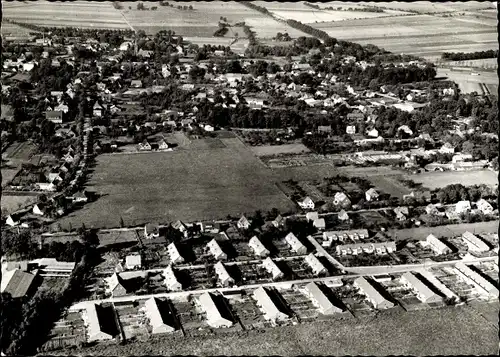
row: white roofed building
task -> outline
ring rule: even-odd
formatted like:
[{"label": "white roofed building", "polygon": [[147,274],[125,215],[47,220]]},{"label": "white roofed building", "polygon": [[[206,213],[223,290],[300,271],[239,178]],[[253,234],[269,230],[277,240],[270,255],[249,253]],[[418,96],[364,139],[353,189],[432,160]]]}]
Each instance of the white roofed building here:
[{"label": "white roofed building", "polygon": [[468,248],[469,251],[479,253],[486,252],[490,250],[489,246],[478,237],[473,234],[472,233],[467,231],[462,234],[462,238],[465,243],[467,244]]},{"label": "white roofed building", "polygon": [[285,241],[290,245],[292,252],[302,255],[307,254],[307,249],[299,240],[294,234],[290,232],[285,238]]},{"label": "white roofed building", "polygon": [[266,257],[270,254],[269,250],[265,248],[265,247],[262,243],[257,237],[258,236],[254,236],[249,240],[249,245],[252,249],[253,250],[255,255],[259,257]]},{"label": "white roofed building", "polygon": [[436,237],[431,234],[426,238],[426,242],[435,253],[437,255],[448,254],[452,252],[451,248],[446,245],[442,242]]},{"label": "white roofed building", "polygon": [[171,263],[176,264],[181,264],[185,262],[184,258],[181,256],[179,251],[176,245],[172,241],[167,247],[167,249]]},{"label": "white roofed building", "polygon": [[164,279],[164,283],[170,291],[181,291],[182,289],[182,285],[178,280],[176,275],[171,265],[170,264],[167,268],[163,269],[162,276],[163,274]]},{"label": "white roofed building", "polygon": [[428,287],[424,282],[411,272],[405,272],[401,277],[401,282],[407,286],[413,289],[417,293],[417,297],[424,303],[437,303],[442,302],[442,298]]},{"label": "white roofed building", "polygon": [[199,296],[198,301],[201,307],[206,314],[207,318],[207,322],[209,326],[216,328],[227,327],[231,327],[233,324],[232,317],[226,304],[225,303],[225,298],[221,294],[215,295],[211,293],[205,293]]},{"label": "white roofed building", "polygon": [[219,261],[214,267],[216,275],[218,276],[218,279],[220,283],[223,287],[228,287],[234,285],[235,281],[234,280],[229,274],[226,268],[223,263]]},{"label": "white roofed building", "polygon": [[330,300],[321,289],[315,282],[310,282],[305,286],[305,290],[306,294],[310,297],[313,303],[319,310],[321,314],[326,315],[330,315],[343,312],[343,309],[333,304]]},{"label": "white roofed building", "polygon": [[316,256],[312,253],[311,253],[304,258],[306,262],[310,267],[315,275],[320,275],[329,273],[325,267]]},{"label": "white roofed building", "polygon": [[227,254],[223,251],[218,242],[214,239],[212,239],[207,245],[207,247],[216,260],[226,260],[227,258]]},{"label": "white roofed building", "polygon": [[476,204],[477,208],[484,214],[492,214],[494,210],[493,211],[493,206],[484,199],[481,199],[476,202]]},{"label": "white roofed building", "polygon": [[279,303],[274,301],[270,294],[269,290],[263,287],[259,287],[259,288],[255,290],[253,294],[253,298],[257,301],[257,304],[260,308],[264,314],[264,317],[268,320],[276,322],[281,320],[281,321],[289,319],[288,311],[285,311],[285,308]]},{"label": "white roofed building", "polygon": [[103,324],[99,317],[98,310],[101,306],[94,303],[89,303],[86,308],[82,314],[82,317],[86,326],[86,330],[88,338],[88,342],[107,340],[113,339],[114,336],[107,332],[102,330]]},{"label": "white roofed building", "polygon": [[374,287],[368,280],[363,277],[358,277],[354,282],[354,286],[359,288],[361,293],[366,296],[369,301],[373,304],[376,309],[385,309],[394,307],[393,303],[385,299]]},{"label": "white roofed building", "polygon": [[455,265],[455,270],[460,274],[458,274],[461,279],[469,283],[471,283],[480,291],[485,295],[489,297],[494,297],[498,299],[499,295],[499,289],[491,283],[478,273],[463,263],[460,262]]},{"label": "white roofed building", "polygon": [[267,257],[262,263],[263,268],[264,268],[272,275],[272,279],[275,280],[283,278],[284,274],[283,273],[273,260],[269,257]]},{"label": "white roofed building", "polygon": [[167,333],[174,332],[176,329],[176,319],[174,314],[168,302],[157,299],[153,297],[145,301],[144,312],[147,317],[152,328],[152,334]]}]

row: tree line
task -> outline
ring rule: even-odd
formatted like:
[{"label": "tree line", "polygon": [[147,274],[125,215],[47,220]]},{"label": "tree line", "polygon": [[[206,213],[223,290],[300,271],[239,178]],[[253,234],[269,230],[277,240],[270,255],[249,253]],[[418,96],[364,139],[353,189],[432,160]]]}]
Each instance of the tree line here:
[{"label": "tree line", "polygon": [[445,60],[457,61],[468,60],[484,59],[493,58],[498,58],[498,50],[488,50],[486,51],[479,51],[466,53],[462,52],[443,52],[441,58]]}]

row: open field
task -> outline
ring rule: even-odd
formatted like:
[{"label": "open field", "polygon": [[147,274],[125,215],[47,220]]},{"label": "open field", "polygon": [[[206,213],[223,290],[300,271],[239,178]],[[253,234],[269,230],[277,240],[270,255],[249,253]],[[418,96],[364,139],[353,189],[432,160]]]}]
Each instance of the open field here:
[{"label": "open field", "polygon": [[[491,324],[486,324],[484,319],[477,310],[467,306],[407,312],[395,311],[384,311],[373,317],[354,319],[346,319],[340,316],[305,324],[267,329],[262,333],[255,331],[232,334],[221,334],[196,338],[183,339],[182,343],[175,339],[156,339],[124,345],[98,345],[85,349],[85,354],[114,355],[174,354],[189,355],[280,355],[286,356],[295,355],[382,355],[403,354],[414,355],[495,354],[498,350],[498,330]],[[489,304],[483,309],[493,314],[498,310],[497,304]],[[54,351],[53,354],[63,354],[69,351]]]},{"label": "open field", "polygon": [[128,26],[121,15],[119,11],[113,8],[112,2],[89,2],[85,1],[65,2],[58,2],[38,1],[28,3],[24,6],[16,6],[4,7],[4,11],[3,16],[16,21],[30,23],[43,26],[58,27],[70,26],[74,27],[93,28],[127,29]]},{"label": "open field", "polygon": [[[370,2],[362,3],[366,5],[397,9],[403,11],[411,10],[426,13],[454,12],[459,11],[468,11],[478,9],[493,8],[494,4],[486,2],[471,1],[463,2],[442,2],[438,3],[426,1],[406,2],[399,1],[397,2],[380,2]],[[352,6],[349,4],[355,4],[359,5],[359,3],[332,1],[325,3],[331,6],[342,6],[337,4],[344,4],[344,6]]]},{"label": "open field", "polygon": [[465,186],[468,186],[478,184],[494,185],[498,184],[498,174],[489,170],[483,170],[479,171],[433,172],[428,172],[409,176],[409,178],[418,183],[422,183],[423,186],[432,190],[433,189],[444,187],[451,184],[459,183]]},{"label": "open field", "polygon": [[2,168],[1,170],[1,174],[2,178],[1,179],[1,183],[2,187],[3,187],[9,183],[17,174],[20,170],[20,168]]},{"label": "open field", "polygon": [[79,227],[83,221],[87,227],[101,227],[118,226],[121,216],[128,225],[141,224],[152,221],[167,222],[179,219],[186,221],[205,219],[223,218],[230,214],[238,215],[244,212],[253,212],[258,209],[268,210],[275,207],[283,211],[291,210],[295,206],[279,190],[273,181],[269,169],[265,168],[238,139],[220,139],[226,147],[207,150],[180,150],[176,152],[120,155],[104,155],[97,158],[97,165],[88,186],[104,196],[95,202],[87,204],[84,208],[62,219],[61,224],[65,227],[70,221],[74,227]]},{"label": "open field", "polygon": [[[25,206],[36,202],[38,196],[30,196],[26,195],[22,196],[12,196],[3,194],[1,200],[1,210],[2,214],[9,214],[16,211]],[[2,174],[3,176],[3,171]]]},{"label": "open field", "polygon": [[347,20],[339,22],[324,22],[311,25],[317,28],[323,30],[331,36],[341,39],[353,41],[362,44],[373,44],[396,53],[414,54],[424,57],[440,56],[442,52],[452,52],[457,51],[470,52],[498,48],[496,28],[496,21],[487,19],[470,19],[466,17],[461,18],[449,17],[445,18],[427,15],[415,15],[400,17],[385,17],[357,20]]},{"label": "open field", "polygon": [[454,224],[432,227],[422,227],[405,229],[395,230],[390,230],[389,232],[393,237],[393,239],[400,240],[410,239],[423,240],[431,233],[437,237],[450,237],[459,236],[466,231],[469,231],[476,234],[487,233],[494,233],[498,232],[498,221],[490,221],[488,222]]},{"label": "open field", "polygon": [[284,154],[296,154],[310,152],[310,151],[307,147],[300,143],[296,144],[274,145],[255,146],[251,147],[252,152],[257,156],[264,156]]},{"label": "open field", "polygon": [[371,175],[367,178],[375,185],[375,189],[379,189],[383,192],[389,194],[393,197],[403,198],[403,196],[409,194],[411,190],[404,186],[399,182],[392,176],[384,175],[376,176],[378,175]]},{"label": "open field", "polygon": [[[498,78],[497,73],[493,71],[482,71],[474,70],[456,71],[439,67],[437,67],[437,77],[446,77],[455,82],[456,82],[463,93],[468,93],[476,91],[479,95],[483,93],[482,86],[486,85],[492,94],[497,94],[499,81]],[[480,74],[479,76],[472,76],[470,72],[476,72]]]},{"label": "open field", "polygon": [[[303,35],[303,33],[276,21],[269,17],[235,2],[213,1],[215,2],[197,2],[193,3],[193,11],[177,10],[177,3],[173,2],[174,8],[171,7],[159,6],[156,11],[137,11],[134,5],[131,9],[126,8],[123,12],[126,19],[135,29],[142,29],[150,33],[154,33],[160,30],[172,30],[181,35],[188,37],[200,37],[209,38],[217,30],[221,15],[226,17],[229,23],[245,22],[256,31],[258,37],[271,37],[275,36],[277,32],[283,32],[287,31],[292,37],[297,37]],[[234,32],[230,31],[224,38],[227,42],[229,38],[234,37]],[[243,31],[235,31],[240,35],[244,36]],[[218,38],[214,38],[215,44],[222,39]],[[187,4],[179,2],[179,6]]]}]

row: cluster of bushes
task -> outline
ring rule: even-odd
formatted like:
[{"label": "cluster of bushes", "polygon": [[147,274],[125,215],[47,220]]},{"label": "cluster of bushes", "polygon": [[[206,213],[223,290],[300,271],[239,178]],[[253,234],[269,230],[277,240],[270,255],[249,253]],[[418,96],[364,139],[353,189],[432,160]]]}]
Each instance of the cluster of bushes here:
[{"label": "cluster of bushes", "polygon": [[243,28],[243,30],[249,41],[249,47],[252,47],[257,45],[258,44],[257,41],[254,30],[253,32],[248,25],[244,25]]},{"label": "cluster of bushes", "polygon": [[291,41],[292,39],[287,32],[284,33],[278,32],[276,36],[273,39],[277,41]]},{"label": "cluster of bushes", "polygon": [[443,204],[453,204],[463,200],[475,202],[482,198],[489,199],[496,198],[494,193],[492,189],[488,186],[483,184],[470,186],[464,186],[460,184],[452,184],[443,188],[437,189],[431,192],[439,202]]},{"label": "cluster of bushes", "polygon": [[498,58],[498,50],[488,50],[486,51],[480,51],[467,53],[461,52],[444,52],[442,55],[442,59],[447,60],[457,61],[466,60],[474,60],[479,59]]},{"label": "cluster of bushes", "polygon": [[213,36],[216,37],[222,37],[226,35],[228,31],[228,25],[224,23],[219,22],[219,28],[214,32]]}]

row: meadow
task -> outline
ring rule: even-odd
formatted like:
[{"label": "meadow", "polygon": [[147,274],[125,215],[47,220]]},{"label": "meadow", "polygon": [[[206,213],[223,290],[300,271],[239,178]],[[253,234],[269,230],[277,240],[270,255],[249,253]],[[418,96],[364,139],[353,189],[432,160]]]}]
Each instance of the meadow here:
[{"label": "meadow", "polygon": [[256,156],[265,156],[285,154],[296,154],[305,153],[310,151],[307,147],[300,143],[295,144],[273,145],[254,146],[250,148]]},{"label": "meadow", "polygon": [[70,224],[74,227],[79,227],[83,222],[88,227],[118,227],[121,218],[129,225],[136,225],[152,222],[166,223],[180,219],[185,221],[224,218],[229,214],[253,213],[256,209],[267,210],[275,207],[284,212],[294,209],[294,205],[277,187],[272,179],[271,172],[237,139],[220,139],[226,147],[198,150],[194,147],[167,153],[148,153],[98,156],[95,170],[92,174],[87,189],[93,190],[102,195],[97,201],[86,205],[80,210],[70,214],[59,221],[63,228]]},{"label": "meadow", "polygon": [[451,184],[461,184],[465,186],[469,186],[479,184],[484,184],[493,186],[498,184],[498,174],[490,170],[483,170],[479,171],[461,171],[429,172],[408,176],[408,178],[418,183],[422,183],[422,186],[426,187],[432,190],[437,188],[441,188]]}]

